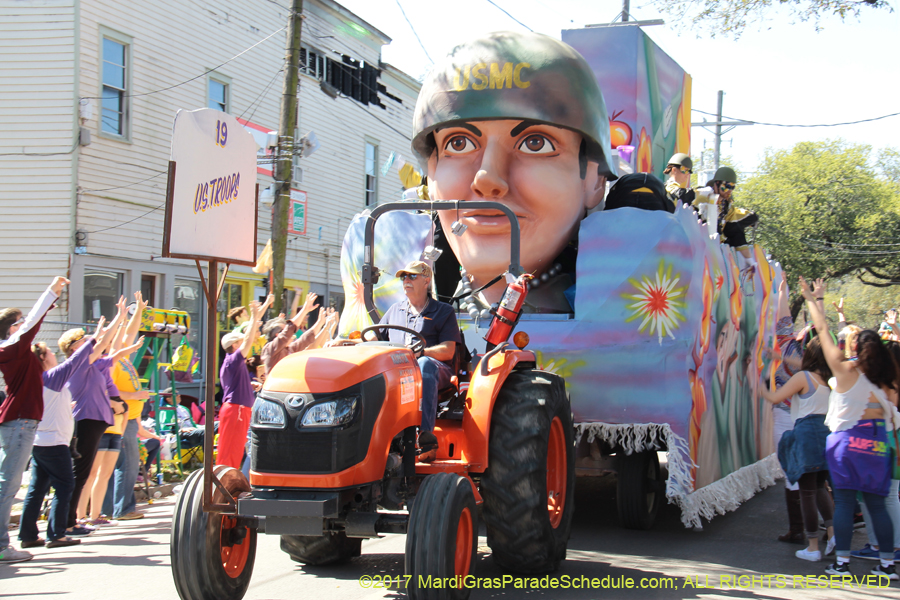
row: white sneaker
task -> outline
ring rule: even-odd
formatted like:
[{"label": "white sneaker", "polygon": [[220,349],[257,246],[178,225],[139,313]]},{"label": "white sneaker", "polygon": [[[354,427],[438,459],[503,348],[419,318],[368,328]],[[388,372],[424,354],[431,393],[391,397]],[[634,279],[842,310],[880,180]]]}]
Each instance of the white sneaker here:
[{"label": "white sneaker", "polygon": [[836,540],[834,536],[828,539],[826,546],[825,553],[826,556],[831,555],[834,551],[836,544]]},{"label": "white sneaker", "polygon": [[8,545],[4,550],[0,551],[0,564],[10,564],[27,561],[32,559],[33,555],[26,551],[19,551]]},{"label": "white sneaker", "polygon": [[802,549],[795,552],[795,556],[801,559],[813,562],[820,561],[822,557],[821,552],[817,550],[815,551],[810,551],[807,549]]}]

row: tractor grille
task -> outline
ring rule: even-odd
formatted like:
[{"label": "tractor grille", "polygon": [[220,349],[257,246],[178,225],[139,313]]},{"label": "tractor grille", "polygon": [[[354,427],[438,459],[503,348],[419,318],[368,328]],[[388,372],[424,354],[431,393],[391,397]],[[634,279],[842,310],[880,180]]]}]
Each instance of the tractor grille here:
[{"label": "tractor grille", "polygon": [[[251,468],[258,473],[309,474],[323,474],[339,472],[361,462],[367,454],[372,432],[385,398],[386,386],[384,377],[379,375],[361,383],[335,393],[321,394],[305,394],[308,402],[296,408],[285,404],[283,399],[290,394],[267,392],[266,397],[271,400],[280,400],[287,413],[287,422],[285,429],[276,429],[251,427]],[[309,405],[334,398],[344,398],[358,395],[360,399],[357,417],[349,425],[326,428],[300,427],[301,417]]]}]

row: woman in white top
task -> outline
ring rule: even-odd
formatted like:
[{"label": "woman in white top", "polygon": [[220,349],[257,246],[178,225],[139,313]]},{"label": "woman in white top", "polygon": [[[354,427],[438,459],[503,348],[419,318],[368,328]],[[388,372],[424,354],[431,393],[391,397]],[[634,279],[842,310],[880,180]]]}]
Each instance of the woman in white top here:
[{"label": "woman in white top", "polygon": [[807,282],[800,277],[800,288],[820,337],[824,355],[836,379],[825,422],[832,432],[828,437],[826,456],[833,483],[835,502],[836,563],[826,569],[826,573],[840,576],[849,575],[850,546],[853,528],[852,521],[857,492],[861,493],[869,511],[880,547],[880,564],[872,570],[873,574],[897,579],[894,564],[892,523],[885,509],[885,500],[890,484],[890,470],[887,433],[900,425],[900,415],[887,399],[887,392],[896,393],[896,365],[876,332],[869,330],[861,331],[856,342],[858,360],[845,361],[842,353],[827,334],[827,322]]},{"label": "woman in white top", "polygon": [[55,491],[48,520],[46,546],[52,548],[79,544],[81,540],[66,536],[66,524],[70,500],[75,484],[70,447],[74,429],[74,420],[72,408],[72,396],[66,384],[73,373],[86,366],[101,328],[97,327],[97,332],[62,364],[58,365],[55,354],[42,342],[32,345],[32,351],[42,365],[44,413],[37,429],[32,455],[33,464],[31,481],[25,497],[19,532],[19,538],[23,548],[45,546],[45,540],[39,537],[37,523],[44,497],[52,486]]},{"label": "woman in white top", "polygon": [[830,390],[826,382],[832,375],[823,353],[820,340],[817,336],[811,340],[803,352],[801,370],[796,373],[777,391],[771,391],[762,386],[761,391],[764,398],[775,405],[789,399],[794,430],[785,432],[778,446],[778,456],[789,481],[799,483],[801,510],[808,547],[796,552],[797,557],[805,560],[820,561],[818,514],[822,515],[827,531],[828,539],[825,554],[830,554],[835,544],[833,521],[834,508],[832,498],[825,485],[828,478],[827,464],[825,458],[825,443],[829,432],[824,422],[829,402]]}]

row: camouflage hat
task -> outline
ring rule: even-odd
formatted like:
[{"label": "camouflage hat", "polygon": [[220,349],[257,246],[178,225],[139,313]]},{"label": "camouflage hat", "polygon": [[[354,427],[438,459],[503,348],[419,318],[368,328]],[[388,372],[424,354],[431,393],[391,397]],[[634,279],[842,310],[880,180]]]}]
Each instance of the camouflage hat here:
[{"label": "camouflage hat", "polygon": [[721,166],[715,173],[713,177],[713,181],[721,181],[729,183],[736,184],[737,182],[737,176],[734,170],[731,167]]},{"label": "camouflage hat", "polygon": [[692,158],[691,160],[690,156],[684,153],[676,153],[668,161],[667,165],[676,165],[681,166],[691,171],[693,167]]},{"label": "camouflage hat", "polygon": [[588,159],[598,163],[600,173],[611,179],[617,178],[614,167],[608,159],[610,144],[609,120],[604,99],[594,74],[584,58],[569,45],[545,35],[535,33],[495,32],[485,37],[457,46],[442,63],[438,63],[425,79],[417,101],[413,124],[413,147],[424,163],[434,150],[432,133],[438,128],[458,122],[507,119],[530,120],[573,130],[584,135]]}]

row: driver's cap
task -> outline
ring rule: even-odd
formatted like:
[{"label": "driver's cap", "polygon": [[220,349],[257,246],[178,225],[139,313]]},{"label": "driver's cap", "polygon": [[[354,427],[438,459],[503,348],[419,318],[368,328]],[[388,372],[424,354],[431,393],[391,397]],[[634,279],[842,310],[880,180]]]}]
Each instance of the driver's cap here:
[{"label": "driver's cap", "polygon": [[404,273],[408,274],[423,275],[427,277],[431,277],[431,269],[428,264],[422,261],[414,261],[409,263],[402,269],[398,271],[395,276],[400,278]]}]

